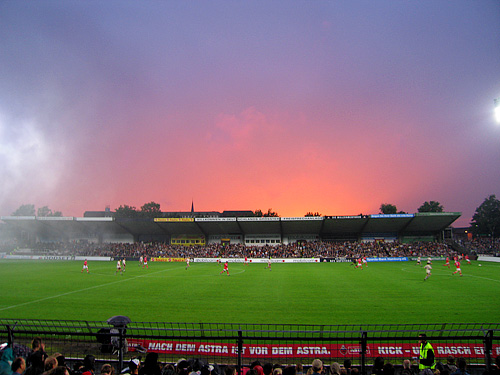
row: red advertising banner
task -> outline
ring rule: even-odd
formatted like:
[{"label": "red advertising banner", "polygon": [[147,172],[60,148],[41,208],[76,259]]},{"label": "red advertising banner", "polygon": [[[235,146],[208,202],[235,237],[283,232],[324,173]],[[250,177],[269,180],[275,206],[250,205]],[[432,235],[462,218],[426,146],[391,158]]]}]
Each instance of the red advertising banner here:
[{"label": "red advertising banner", "polygon": [[[259,345],[243,345],[242,355],[246,356],[272,358],[302,358],[306,357],[315,358],[325,358],[360,357],[361,349],[360,344],[322,344],[318,345],[312,344],[261,344]],[[215,355],[225,357],[237,357],[238,353],[237,345],[230,343],[184,342],[177,342],[157,340],[150,340],[128,339],[129,351],[135,351],[137,346],[141,346],[149,352],[172,354],[183,356],[198,356]],[[419,357],[419,348],[418,344],[407,343],[393,344],[370,343],[367,347],[367,357],[373,357],[382,356],[386,358],[408,358]],[[432,343],[437,358],[445,358],[449,355],[460,356],[471,358],[484,358],[484,348],[482,344],[456,343],[436,343]],[[493,356],[500,356],[500,345],[493,345]]]}]

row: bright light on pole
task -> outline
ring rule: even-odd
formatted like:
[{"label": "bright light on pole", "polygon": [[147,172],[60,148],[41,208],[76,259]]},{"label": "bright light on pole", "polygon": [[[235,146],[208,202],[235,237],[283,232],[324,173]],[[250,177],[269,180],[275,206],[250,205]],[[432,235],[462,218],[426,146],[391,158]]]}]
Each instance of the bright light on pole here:
[{"label": "bright light on pole", "polygon": [[499,123],[500,125],[500,98],[496,98],[498,99],[494,99],[495,109],[495,116],[497,123]]}]

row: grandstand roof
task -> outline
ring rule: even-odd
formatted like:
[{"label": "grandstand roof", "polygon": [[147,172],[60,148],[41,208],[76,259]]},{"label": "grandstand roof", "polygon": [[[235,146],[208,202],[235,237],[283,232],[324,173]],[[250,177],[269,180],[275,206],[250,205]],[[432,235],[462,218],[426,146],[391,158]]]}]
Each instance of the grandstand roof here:
[{"label": "grandstand roof", "polygon": [[215,235],[316,235],[322,238],[359,238],[370,235],[402,236],[407,235],[423,236],[428,235],[436,235],[448,227],[460,217],[461,213],[452,212],[450,213],[421,213],[409,214],[305,217],[206,217],[184,218],[128,219],[108,217],[37,217],[33,216],[25,217],[9,216],[0,218],[10,229],[25,231],[46,237],[73,238],[95,237],[101,234],[128,234],[138,237],[142,235],[202,235],[206,236]]}]

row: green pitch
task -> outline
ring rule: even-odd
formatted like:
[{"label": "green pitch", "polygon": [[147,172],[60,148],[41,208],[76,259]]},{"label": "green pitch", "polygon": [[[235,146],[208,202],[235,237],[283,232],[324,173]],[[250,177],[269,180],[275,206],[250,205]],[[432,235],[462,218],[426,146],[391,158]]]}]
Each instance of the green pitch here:
[{"label": "green pitch", "polygon": [[371,263],[361,271],[348,263],[297,264],[272,264],[272,270],[266,269],[266,264],[229,263],[230,276],[220,273],[223,267],[215,263],[192,263],[187,271],[184,263],[150,263],[149,269],[144,269],[136,262],[128,262],[125,273],[115,275],[115,262],[89,262],[90,274],[81,273],[83,262],[1,260],[0,265],[0,318],[19,318],[104,321],[113,315],[125,315],[137,322],[157,321],[172,322],[244,323],[340,324],[423,323],[459,323],[500,322],[500,264],[483,262],[481,268],[476,261],[472,265],[462,264],[463,276],[453,275],[454,267],[444,267],[442,262],[434,262],[432,277],[424,282],[425,270],[413,262]]}]

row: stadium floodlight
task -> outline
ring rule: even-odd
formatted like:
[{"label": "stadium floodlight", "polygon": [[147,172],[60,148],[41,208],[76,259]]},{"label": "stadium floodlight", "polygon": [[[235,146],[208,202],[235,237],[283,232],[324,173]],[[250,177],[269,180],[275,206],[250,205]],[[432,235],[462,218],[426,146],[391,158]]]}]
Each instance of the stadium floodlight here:
[{"label": "stadium floodlight", "polygon": [[495,116],[497,123],[499,123],[500,125],[500,98],[496,98],[498,99],[494,99],[495,109]]}]

